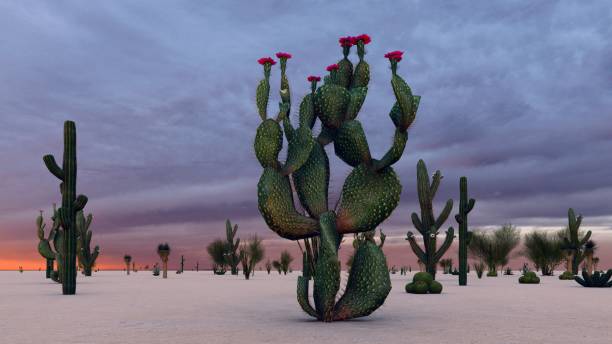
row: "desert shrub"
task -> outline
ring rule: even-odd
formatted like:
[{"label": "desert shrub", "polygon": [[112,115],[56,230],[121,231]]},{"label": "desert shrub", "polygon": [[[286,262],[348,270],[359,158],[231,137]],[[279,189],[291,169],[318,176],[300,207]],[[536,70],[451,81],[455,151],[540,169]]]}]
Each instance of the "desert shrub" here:
[{"label": "desert shrub", "polygon": [[496,270],[498,266],[505,266],[508,262],[511,251],[520,243],[520,232],[516,227],[510,224],[507,224],[492,232],[487,232],[477,231],[473,233],[468,247],[468,251],[472,257],[476,258],[485,263],[489,271],[488,276],[497,276]]},{"label": "desert shrub", "polygon": [[527,258],[536,266],[540,269],[543,275],[547,276],[552,275],[554,270],[564,259],[564,253],[562,249],[562,242],[557,235],[545,232],[534,231],[525,235],[524,244],[524,249],[522,253]]}]

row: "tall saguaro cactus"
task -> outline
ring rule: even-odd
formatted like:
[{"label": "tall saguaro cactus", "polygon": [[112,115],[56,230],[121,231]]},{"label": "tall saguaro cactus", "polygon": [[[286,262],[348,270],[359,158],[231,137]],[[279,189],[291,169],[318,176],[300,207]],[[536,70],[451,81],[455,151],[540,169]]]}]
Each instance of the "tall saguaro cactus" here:
[{"label": "tall saguaro cactus", "polygon": [[89,228],[93,218],[92,214],[88,214],[85,218],[83,211],[78,211],[76,219],[76,228],[78,232],[78,245],[77,243],[78,259],[79,263],[83,270],[83,274],[86,276],[91,276],[92,269],[95,265],[95,262],[99,254],[99,246],[96,245],[92,252],[91,248],[92,231]]},{"label": "tall saguaro cactus", "polygon": [[76,191],[77,175],[77,157],[76,150],[77,146],[76,135],[76,127],[74,121],[66,121],[64,124],[64,143],[63,162],[62,167],[58,166],[53,155],[44,155],[43,160],[45,165],[50,172],[52,174],[60,180],[60,190],[62,197],[62,206],[58,209],[58,213],[60,224],[63,230],[62,262],[57,262],[62,265],[61,273],[62,291],[64,295],[74,295],[76,291],[77,255],[77,240],[76,217],[77,212],[83,210],[88,200],[86,196],[82,195],[77,195]]},{"label": "tall saguaro cactus", "polygon": [[37,235],[39,239],[38,251],[41,256],[46,259],[46,278],[51,278],[53,272],[54,266],[54,262],[56,258],[56,253],[52,250],[51,244],[54,240],[57,233],[57,226],[59,226],[59,221],[55,220],[54,219],[52,227],[50,230],[47,238],[45,238],[44,233],[46,226],[43,216],[43,211],[41,209],[40,213],[36,220],[37,228]]},{"label": "tall saguaro cactus", "polygon": [[467,254],[467,249],[472,233],[473,232],[468,231],[468,215],[475,205],[475,199],[472,198],[468,199],[468,186],[466,177],[460,177],[460,194],[459,213],[454,216],[459,225],[459,285],[463,286],[467,285],[467,275],[468,271]]},{"label": "tall saguaro cactus", "polygon": [[[356,118],[367,94],[370,76],[369,66],[365,59],[365,45],[371,41],[368,35],[340,38],[344,58],[327,68],[329,72],[322,86],[317,87],[320,77],[309,76],[311,91],[303,99],[299,107],[299,125],[294,129],[290,119],[290,89],[285,70],[290,54],[278,53],[281,75],[279,112],[277,118],[268,118],[267,109],[270,87],[271,68],[276,62],[271,58],[263,58],[258,61],[264,68],[264,77],[257,88],[257,108],[262,121],[257,130],[254,144],[255,154],[263,169],[258,185],[258,202],[259,210],[269,228],[283,238],[297,240],[319,237],[318,244],[303,254],[303,276],[298,277],[298,302],[305,312],[321,321],[337,321],[369,315],[382,305],[390,291],[391,286],[386,259],[380,247],[367,240],[357,247],[344,294],[336,301],[340,285],[340,263],[338,259],[338,249],[343,235],[372,231],[390,215],[400,201],[401,185],[392,167],[402,156],[407,139],[407,131],[416,116],[420,97],[413,95],[408,85],[397,73],[397,66],[403,55],[398,51],[387,54],[391,67],[391,83],[396,100],[389,115],[396,128],[392,146],[381,159],[372,158],[362,125]],[[325,147],[332,143],[337,157],[353,168],[344,183],[340,199],[336,207],[329,209],[328,198],[330,169],[328,156]],[[358,64],[354,67],[348,57],[352,45],[357,45]],[[288,143],[287,157],[284,163],[278,160],[283,144],[283,134]],[[310,303],[308,290],[311,277],[314,281],[314,308]],[[317,119],[321,121],[321,131],[314,137],[312,131]],[[294,203],[293,188],[304,213],[298,212]]]},{"label": "tall saguaro cactus", "polygon": [[448,228],[444,242],[438,250],[436,243],[439,230],[447,219],[453,207],[453,199],[447,200],[444,208],[437,218],[433,214],[433,201],[441,181],[442,176],[439,170],[434,174],[431,183],[429,177],[426,165],[423,160],[419,160],[417,167],[417,180],[419,204],[421,209],[421,218],[416,213],[412,213],[411,218],[414,226],[423,237],[424,245],[424,250],[419,246],[412,232],[408,232],[406,240],[408,240],[413,251],[419,260],[421,260],[425,266],[427,272],[435,278],[436,271],[436,267],[439,261],[451,245],[454,238],[454,229],[451,227]]},{"label": "tall saguaro cactus", "polygon": [[225,252],[227,263],[230,266],[232,275],[238,275],[238,267],[240,263],[240,259],[238,251],[240,243],[240,239],[235,237],[238,229],[238,225],[236,223],[232,228],[232,224],[228,218],[226,221],[226,252]]},{"label": "tall saguaro cactus", "polygon": [[577,275],[579,266],[584,259],[584,246],[589,240],[592,233],[589,229],[582,238],[579,238],[579,228],[583,219],[582,215],[576,216],[573,208],[568,208],[568,227],[563,240],[564,249],[569,253],[567,259],[567,270],[571,272],[573,275]]}]

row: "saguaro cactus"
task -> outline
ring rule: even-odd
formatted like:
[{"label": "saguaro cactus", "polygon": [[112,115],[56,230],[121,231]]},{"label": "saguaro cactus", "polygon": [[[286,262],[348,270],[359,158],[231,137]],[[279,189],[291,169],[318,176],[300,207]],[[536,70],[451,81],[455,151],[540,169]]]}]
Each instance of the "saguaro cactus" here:
[{"label": "saguaro cactus", "polygon": [[131,255],[124,255],[123,259],[126,266],[126,269],[127,275],[130,275],[130,264],[132,260],[132,259]]},{"label": "saguaro cactus", "polygon": [[163,278],[166,279],[167,277],[168,259],[170,252],[170,248],[168,244],[169,243],[163,243],[158,245],[157,252],[161,259],[163,264]]},{"label": "saguaro cactus", "polygon": [[76,227],[78,234],[78,244],[77,242],[78,259],[79,263],[83,270],[83,274],[86,276],[91,276],[92,269],[95,265],[95,262],[99,254],[99,246],[96,245],[92,253],[90,246],[92,237],[92,232],[89,228],[91,224],[93,216],[89,213],[85,218],[83,211],[78,211],[76,219]]},{"label": "saguaro cactus", "polygon": [[[51,242],[55,242],[54,241],[59,225],[59,220],[54,220],[51,230],[50,230],[47,238],[45,238],[44,233],[46,226],[43,217],[43,211],[40,209],[40,213],[36,220],[37,228],[37,235],[39,239],[38,251],[42,257],[46,259],[46,278],[51,278],[54,268],[54,262],[56,258],[56,252],[54,252],[51,246]],[[55,211],[55,204],[54,209]]]},{"label": "saguaro cactus", "polygon": [[61,169],[57,164],[53,155],[44,155],[43,160],[45,165],[50,172],[61,181],[60,186],[60,190],[62,197],[62,206],[58,209],[58,213],[60,224],[63,230],[62,263],[61,277],[62,285],[62,290],[64,295],[74,295],[76,291],[77,255],[77,242],[76,213],[84,208],[88,200],[86,196],[76,194],[77,173],[76,134],[76,130],[75,123],[67,120],[64,124],[64,144],[63,163]]},{"label": "saguaro cactus", "polygon": [[226,252],[225,252],[227,264],[230,266],[232,275],[238,275],[238,267],[240,263],[239,251],[240,239],[235,237],[238,229],[238,225],[237,224],[233,226],[228,218],[226,221]]},{"label": "saguaro cactus", "polygon": [[[276,63],[272,58],[263,58],[258,61],[264,68],[264,77],[257,88],[257,108],[262,121],[257,130],[254,146],[256,156],[264,170],[258,184],[258,200],[259,210],[270,229],[282,237],[291,240],[319,237],[320,244],[315,248],[317,256],[313,272],[307,253],[303,253],[303,275],[298,278],[298,302],[307,314],[326,322],[367,316],[383,304],[391,288],[386,259],[381,249],[374,243],[366,241],[357,248],[344,294],[336,303],[336,296],[340,288],[340,263],[338,259],[338,248],[344,234],[372,231],[390,215],[400,201],[401,185],[391,166],[401,158],[407,139],[407,131],[416,115],[420,97],[414,96],[406,83],[397,73],[397,66],[403,55],[397,51],[387,54],[391,67],[391,83],[396,99],[389,115],[396,128],[392,146],[381,159],[372,158],[362,125],[356,118],[367,94],[369,78],[369,64],[364,60],[365,46],[371,41],[368,35],[340,38],[344,58],[327,68],[330,73],[325,79],[324,86],[316,87],[321,78],[314,76],[308,77],[312,91],[304,97],[299,108],[299,124],[297,128],[292,127],[289,115],[291,106],[289,85],[285,71],[290,54],[278,53],[281,74],[279,114],[275,119],[267,117],[271,67]],[[328,194],[330,170],[328,156],[324,147],[333,142],[335,154],[353,169],[345,181],[340,199],[335,208],[329,209]],[[283,143],[283,134],[288,143],[287,158],[283,164],[278,159]],[[357,45],[358,64],[354,67],[348,57],[352,45]],[[305,215],[296,210],[292,189],[293,184]],[[310,304],[308,290],[311,277],[314,281],[314,307]],[[321,131],[315,138],[312,131],[317,118],[321,121]]]},{"label": "saguaro cactus", "polygon": [[184,264],[185,260],[183,255],[181,255],[180,262],[180,273],[183,273],[184,271]]},{"label": "saguaro cactus", "polygon": [[567,260],[567,271],[571,271],[572,275],[577,275],[579,266],[584,259],[584,246],[589,240],[592,233],[590,230],[581,238],[579,238],[579,228],[583,219],[582,215],[576,216],[573,209],[569,207],[568,212],[568,227],[563,240],[563,246],[568,255]]},{"label": "saguaro cactus", "polygon": [[467,261],[467,250],[472,232],[468,231],[468,215],[475,205],[475,200],[472,198],[468,199],[468,192],[467,177],[460,177],[460,196],[459,213],[454,216],[459,225],[459,285],[463,286],[467,285],[468,262]]},{"label": "saguaro cactus", "polygon": [[425,163],[420,159],[417,165],[418,195],[421,212],[421,218],[414,212],[411,217],[414,226],[423,237],[424,245],[424,250],[419,246],[412,232],[408,232],[406,240],[408,240],[413,251],[418,258],[425,266],[426,271],[435,279],[436,269],[438,262],[449,248],[454,238],[454,229],[451,227],[448,228],[444,242],[438,250],[437,248],[436,241],[439,230],[447,219],[453,207],[453,200],[449,199],[439,216],[436,219],[433,212],[433,200],[440,184],[442,176],[439,170],[433,175],[431,184]]}]

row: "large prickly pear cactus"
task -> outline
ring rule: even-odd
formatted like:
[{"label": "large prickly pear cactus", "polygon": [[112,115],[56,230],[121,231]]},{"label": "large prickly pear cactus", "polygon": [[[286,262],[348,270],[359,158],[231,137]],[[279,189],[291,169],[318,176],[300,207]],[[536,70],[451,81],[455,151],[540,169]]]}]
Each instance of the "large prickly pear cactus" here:
[{"label": "large prickly pear cactus", "polygon": [[[309,248],[314,250],[314,263],[304,252],[303,275],[298,278],[298,302],[306,313],[322,321],[337,321],[369,315],[383,304],[391,288],[386,259],[380,247],[367,239],[357,247],[344,294],[336,301],[340,285],[340,263],[338,259],[338,250],[343,234],[372,231],[391,214],[399,202],[401,185],[392,167],[401,157],[407,140],[407,130],[415,118],[420,97],[412,95],[410,88],[396,72],[402,53],[397,51],[386,55],[391,64],[391,83],[396,99],[389,115],[396,128],[392,146],[380,160],[372,157],[361,123],[356,118],[367,94],[369,78],[369,66],[364,59],[365,47],[371,40],[366,34],[358,37],[345,37],[340,40],[344,58],[326,69],[330,72],[322,86],[316,87],[320,77],[310,76],[311,92],[304,97],[299,108],[299,125],[295,129],[290,122],[290,92],[285,71],[289,54],[279,53],[281,76],[279,113],[276,118],[267,118],[267,107],[270,87],[269,83],[271,68],[276,62],[270,58],[259,59],[264,69],[264,77],[257,89],[257,105],[262,121],[257,130],[254,146],[256,157],[264,169],[258,184],[258,202],[259,210],[270,229],[282,237],[292,240],[319,238],[316,245]],[[343,186],[340,199],[335,208],[329,209],[328,198],[330,169],[326,146],[332,143],[336,156],[353,168]],[[278,160],[283,144],[283,134],[288,143],[287,158],[283,164]],[[354,67],[348,57],[352,45],[357,45],[358,64]],[[314,279],[314,308],[310,303],[308,295],[310,278]],[[305,214],[296,211],[292,185]],[[317,119],[321,121],[321,132],[314,137],[312,130]]]},{"label": "large prickly pear cactus", "polygon": [[577,275],[579,266],[584,259],[584,246],[589,240],[592,233],[589,229],[582,238],[579,238],[579,228],[583,219],[582,215],[576,216],[573,208],[568,208],[568,225],[567,230],[563,239],[563,246],[565,251],[569,253],[567,259],[567,271],[570,271],[573,275]]},{"label": "large prickly pear cactus", "polygon": [[472,197],[468,199],[468,186],[466,177],[460,177],[460,192],[459,213],[454,216],[459,225],[459,285],[463,286],[467,285],[468,262],[467,261],[467,249],[472,233],[473,232],[468,231],[468,215],[475,205],[475,201]]},{"label": "large prickly pear cactus", "polygon": [[408,232],[406,240],[408,240],[413,251],[419,260],[425,265],[426,271],[435,278],[437,264],[451,245],[454,238],[454,229],[451,227],[448,228],[444,242],[438,250],[436,241],[439,230],[447,219],[453,207],[453,199],[447,200],[444,208],[437,218],[433,214],[433,201],[441,181],[442,176],[439,170],[433,175],[431,184],[426,166],[423,160],[419,160],[417,167],[417,180],[419,204],[421,209],[421,218],[416,213],[412,213],[411,218],[414,226],[423,237],[424,245],[424,250],[419,246],[412,232]]},{"label": "large prickly pear cactus", "polygon": [[93,218],[92,214],[88,214],[85,218],[83,211],[78,211],[76,219],[76,227],[78,234],[78,239],[77,248],[79,265],[80,265],[85,276],[91,276],[92,269],[95,265],[95,262],[99,254],[99,246],[96,245],[92,253],[90,246],[92,237],[92,232],[89,228]]},{"label": "large prickly pear cactus", "polygon": [[227,264],[230,266],[232,275],[238,275],[238,267],[240,263],[239,249],[240,243],[240,239],[235,237],[238,229],[238,225],[236,223],[232,228],[232,224],[228,218],[226,221],[226,246]]},{"label": "large prickly pear cactus", "polygon": [[63,295],[74,295],[76,291],[77,255],[77,244],[76,213],[84,208],[88,200],[86,196],[76,194],[77,171],[76,136],[76,129],[74,121],[66,121],[64,124],[64,143],[63,162],[62,167],[58,166],[53,155],[44,155],[43,160],[45,165],[50,172],[52,174],[60,180],[60,190],[62,197],[62,206],[57,210],[60,224],[62,229],[63,237],[61,251],[62,261],[57,260],[62,266],[61,272],[62,289]]}]

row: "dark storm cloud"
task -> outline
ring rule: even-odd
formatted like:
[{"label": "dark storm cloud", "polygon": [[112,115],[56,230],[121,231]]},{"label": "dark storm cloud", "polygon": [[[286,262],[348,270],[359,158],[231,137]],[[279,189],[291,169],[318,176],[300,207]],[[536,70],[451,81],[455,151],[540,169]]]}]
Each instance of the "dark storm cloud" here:
[{"label": "dark storm cloud", "polygon": [[[38,208],[47,209],[58,200],[57,181],[42,167],[41,156],[46,153],[61,154],[61,123],[67,118],[77,121],[79,145],[79,189],[92,199],[88,209],[96,215],[96,229],[104,240],[113,241],[111,233],[132,232],[165,225],[164,234],[186,223],[199,223],[201,230],[182,233],[206,241],[220,231],[218,225],[227,217],[253,224],[248,230],[268,233],[256,210],[256,183],[261,169],[252,154],[252,140],[259,121],[254,104],[254,88],[262,73],[255,59],[283,50],[294,54],[288,69],[295,106],[308,87],[304,77],[311,74],[323,75],[325,66],[339,59],[338,36],[368,32],[373,38],[367,57],[373,71],[369,94],[360,116],[374,155],[380,157],[388,149],[394,128],[387,115],[393,102],[387,62],[382,57],[386,51],[398,49],[406,51],[399,70],[416,93],[423,96],[417,120],[410,132],[405,157],[395,166],[404,185],[401,205],[387,224],[395,228],[410,228],[409,214],[416,209],[415,166],[419,157],[426,160],[431,170],[441,169],[445,177],[438,199],[457,198],[458,176],[467,175],[480,208],[475,210],[474,223],[485,226],[519,219],[562,218],[570,205],[589,217],[612,215],[612,166],[612,63],[612,6],[606,2],[481,2],[457,3],[421,1],[409,2],[270,2],[255,4],[228,2],[209,4],[194,2],[169,3],[150,1],[86,3],[78,2],[30,3],[21,1],[0,3],[0,174],[1,238],[25,239],[33,235],[32,222]],[[335,159],[332,196],[336,196],[349,169]],[[278,69],[273,70],[273,105],[277,100]]]}]

